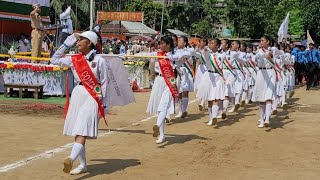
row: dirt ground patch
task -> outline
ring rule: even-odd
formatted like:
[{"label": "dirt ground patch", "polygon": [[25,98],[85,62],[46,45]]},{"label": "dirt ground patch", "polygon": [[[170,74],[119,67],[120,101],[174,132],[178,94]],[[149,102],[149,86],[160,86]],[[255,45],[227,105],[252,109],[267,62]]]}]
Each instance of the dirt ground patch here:
[{"label": "dirt ground patch", "polygon": [[[155,118],[138,123],[134,123],[150,116],[145,111],[150,93],[135,93],[137,103],[122,107],[115,107],[107,117],[110,126],[106,127],[102,120],[99,125],[100,131],[104,135],[95,140],[89,140],[86,145],[89,172],[81,175],[71,176],[62,172],[62,159],[70,154],[70,149],[42,158],[30,162],[22,166],[1,174],[1,179],[220,179],[319,179],[320,155],[318,151],[320,147],[319,135],[320,119],[320,91],[306,91],[301,88],[296,90],[295,96],[289,100],[289,110],[285,111],[280,109],[278,115],[272,117],[270,128],[257,129],[258,111],[258,106],[252,105],[240,108],[239,112],[229,114],[227,120],[219,120],[217,127],[207,127],[208,113],[197,111],[197,102],[190,104],[188,118],[175,120],[173,125],[165,127],[167,141],[163,144],[157,145],[152,135],[151,127],[155,122]],[[45,104],[47,109],[39,110],[39,105],[33,102],[28,104],[16,102],[0,100],[0,120],[2,129],[0,133],[0,142],[2,146],[0,156],[0,168],[4,166],[34,155],[59,147],[72,142],[72,137],[66,137],[62,135],[63,121],[62,117],[63,105],[59,104]]]}]

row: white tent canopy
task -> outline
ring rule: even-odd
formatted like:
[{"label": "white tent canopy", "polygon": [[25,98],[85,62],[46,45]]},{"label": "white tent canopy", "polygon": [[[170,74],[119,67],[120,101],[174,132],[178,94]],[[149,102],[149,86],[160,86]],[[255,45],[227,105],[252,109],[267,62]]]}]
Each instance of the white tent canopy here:
[{"label": "white tent canopy", "polygon": [[188,38],[189,35],[179,30],[171,29],[167,29],[168,32],[169,30],[169,32],[178,36],[187,36]]}]

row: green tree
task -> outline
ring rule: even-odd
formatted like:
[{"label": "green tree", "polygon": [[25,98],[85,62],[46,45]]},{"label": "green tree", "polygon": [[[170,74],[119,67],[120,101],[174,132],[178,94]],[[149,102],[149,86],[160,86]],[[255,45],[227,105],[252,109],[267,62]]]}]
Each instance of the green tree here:
[{"label": "green tree", "polygon": [[202,37],[209,37],[211,36],[212,28],[209,23],[208,20],[204,19],[196,23],[193,23],[192,26],[193,33],[201,36]]},{"label": "green tree", "polygon": [[294,35],[298,35],[302,36],[304,34],[303,19],[303,14],[301,11],[301,4],[300,0],[283,0],[274,7],[273,12],[267,27],[266,30],[268,33],[276,37],[277,36],[277,32],[280,26],[289,11],[289,30],[289,34]]},{"label": "green tree", "polygon": [[[132,1],[132,2],[127,4],[125,8],[126,11],[140,11],[144,12],[144,24],[155,29],[156,30],[160,31],[161,27],[161,20],[163,4],[154,2],[151,0],[146,0],[148,1],[142,0],[137,0],[136,1]],[[164,18],[163,22],[164,26],[164,30],[167,26],[169,18],[168,13],[166,8],[165,9],[164,14]]]},{"label": "green tree", "polygon": [[267,27],[270,22],[270,17],[273,12],[273,7],[278,4],[281,0],[267,0],[269,1],[261,0],[247,0],[243,1],[231,0],[226,0],[227,5],[227,9],[226,13],[229,21],[233,26],[234,30],[234,36],[243,37],[260,38],[263,34],[267,32]]},{"label": "green tree", "polygon": [[303,22],[305,29],[310,30],[310,34],[315,36],[316,35],[320,36],[320,20],[319,15],[320,9],[320,5],[319,1],[309,0],[301,0],[302,14]]}]

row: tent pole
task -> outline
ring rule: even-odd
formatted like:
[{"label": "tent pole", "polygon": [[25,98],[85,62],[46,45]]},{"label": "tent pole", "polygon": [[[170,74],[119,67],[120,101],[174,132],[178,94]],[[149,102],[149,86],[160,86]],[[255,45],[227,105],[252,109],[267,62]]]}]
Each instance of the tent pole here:
[{"label": "tent pole", "polygon": [[[3,31],[3,22],[1,21],[0,20],[1,24],[1,47],[3,47],[3,40],[4,36]],[[2,54],[2,50],[0,48],[0,50]]]},{"label": "tent pole", "polygon": [[162,36],[163,30],[163,22],[164,10],[165,4],[165,0],[163,0],[163,6],[162,11],[161,24],[161,31],[160,36]]},{"label": "tent pole", "polygon": [[92,30],[93,26],[93,0],[90,0],[90,30]]}]

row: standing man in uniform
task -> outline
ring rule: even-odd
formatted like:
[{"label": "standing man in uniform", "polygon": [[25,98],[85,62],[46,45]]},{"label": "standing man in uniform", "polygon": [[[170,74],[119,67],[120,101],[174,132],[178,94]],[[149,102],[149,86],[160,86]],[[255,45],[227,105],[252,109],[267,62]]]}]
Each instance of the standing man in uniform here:
[{"label": "standing man in uniform", "polygon": [[31,43],[32,47],[31,54],[32,57],[40,57],[41,55],[42,44],[43,34],[43,30],[41,30],[42,25],[40,16],[41,8],[40,4],[35,4],[31,7],[33,7],[33,11],[30,13],[31,21],[32,32],[31,33]]},{"label": "standing man in uniform", "polygon": [[319,56],[319,52],[315,49],[315,45],[312,43],[309,44],[309,49],[305,51],[305,55],[307,60],[307,66],[306,70],[307,76],[307,90],[309,90],[311,86],[312,86],[316,87],[318,79],[317,80],[318,70]]},{"label": "standing man in uniform", "polygon": [[73,34],[73,26],[70,14],[71,14],[71,6],[69,6],[66,4],[65,3],[62,7],[62,11],[63,11],[60,15],[61,26],[62,25],[65,27],[62,30],[61,41],[61,45],[64,42],[67,37]]}]

